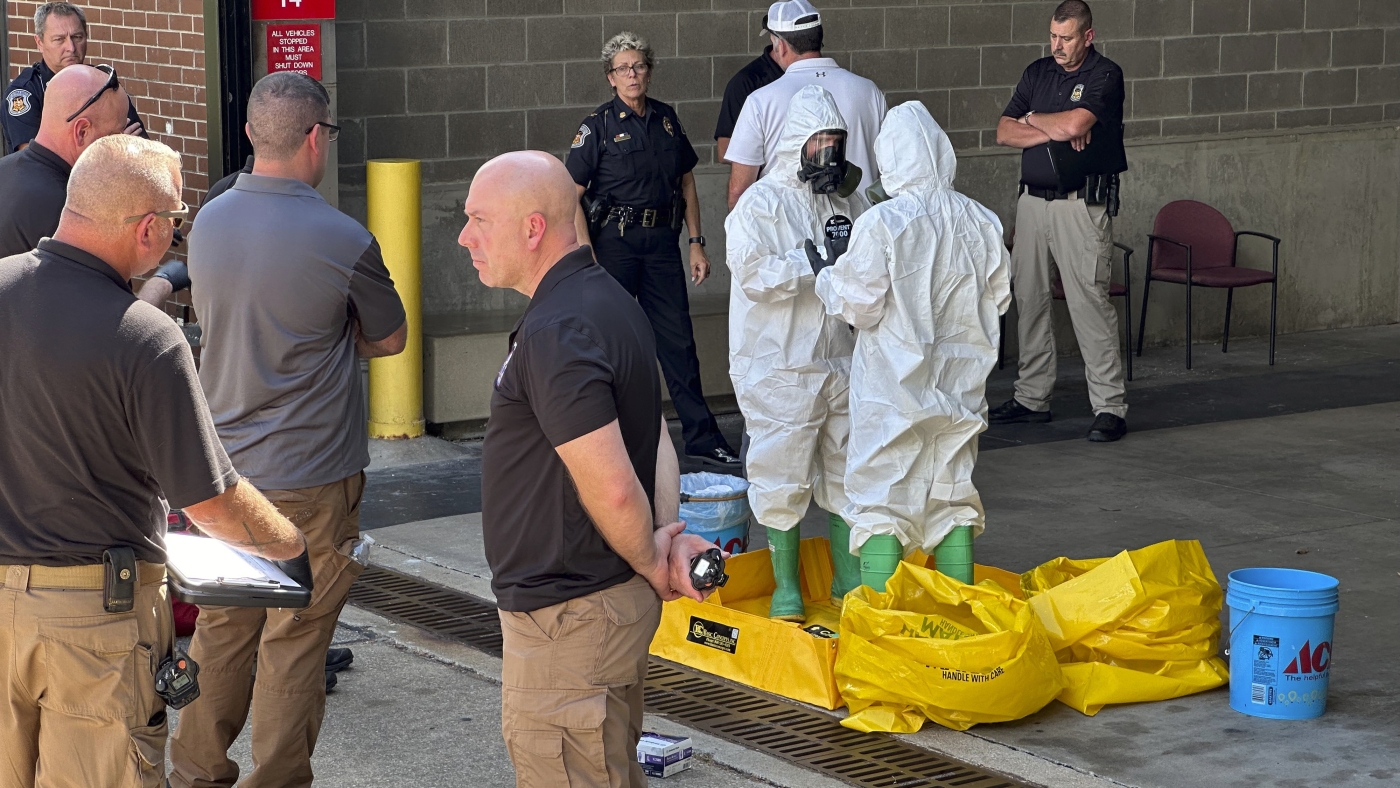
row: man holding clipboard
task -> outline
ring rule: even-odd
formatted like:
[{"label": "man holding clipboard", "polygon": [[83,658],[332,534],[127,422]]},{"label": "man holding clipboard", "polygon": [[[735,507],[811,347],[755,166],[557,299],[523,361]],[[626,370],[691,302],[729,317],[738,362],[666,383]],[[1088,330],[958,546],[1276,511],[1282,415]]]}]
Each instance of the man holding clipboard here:
[{"label": "man holding clipboard", "polygon": [[165,784],[166,696],[157,692],[157,671],[173,660],[173,626],[166,586],[165,501],[182,509],[208,535],[270,560],[306,586],[311,582],[305,540],[293,525],[236,472],[217,438],[185,336],[163,312],[134,298],[129,281],[159,264],[184,216],[180,156],[160,143],[119,134],[95,142],[76,160],[58,229],[35,250],[0,262],[0,472],[0,701],[0,769],[9,785],[32,786],[41,774],[47,784],[79,784],[117,788],[158,788]]}]

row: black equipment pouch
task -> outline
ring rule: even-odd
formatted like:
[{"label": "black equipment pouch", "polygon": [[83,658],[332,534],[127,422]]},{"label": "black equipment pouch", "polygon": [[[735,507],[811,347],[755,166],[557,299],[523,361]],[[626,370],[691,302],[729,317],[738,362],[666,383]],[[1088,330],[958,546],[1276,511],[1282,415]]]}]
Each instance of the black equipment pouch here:
[{"label": "black equipment pouch", "polygon": [[1086,177],[1085,192],[1085,202],[1089,205],[1104,205],[1110,217],[1118,214],[1119,176],[1115,174],[1092,174]]},{"label": "black equipment pouch", "polygon": [[107,549],[103,554],[104,574],[103,601],[104,610],[109,613],[125,613],[133,610],[135,589],[138,578],[137,565],[134,550],[128,547]]},{"label": "black equipment pouch", "polygon": [[1107,212],[1110,217],[1117,217],[1120,207],[1120,175],[1116,174],[1108,176],[1110,180],[1107,193]]}]

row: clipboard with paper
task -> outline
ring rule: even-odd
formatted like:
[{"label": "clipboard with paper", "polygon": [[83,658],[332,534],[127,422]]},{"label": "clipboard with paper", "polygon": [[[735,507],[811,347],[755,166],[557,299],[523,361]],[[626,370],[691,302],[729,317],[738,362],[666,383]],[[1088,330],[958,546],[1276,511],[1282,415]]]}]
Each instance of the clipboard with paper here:
[{"label": "clipboard with paper", "polygon": [[214,539],[186,534],[168,534],[166,538],[167,568],[174,597],[189,604],[243,607],[288,608],[306,608],[311,602],[311,591],[298,584],[272,562],[247,554]]}]

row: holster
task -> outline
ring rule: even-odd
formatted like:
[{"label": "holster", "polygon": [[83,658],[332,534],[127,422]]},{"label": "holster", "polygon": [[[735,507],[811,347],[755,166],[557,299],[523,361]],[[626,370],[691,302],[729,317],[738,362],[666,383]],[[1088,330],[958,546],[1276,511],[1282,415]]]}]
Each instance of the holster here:
[{"label": "holster", "polygon": [[606,220],[612,204],[611,197],[604,195],[593,195],[585,194],[582,198],[582,205],[591,235],[596,235]]},{"label": "holster", "polygon": [[670,226],[673,231],[679,232],[684,225],[685,215],[687,204],[682,192],[678,187],[673,193],[672,208],[672,213]]},{"label": "holster", "polygon": [[105,549],[103,556],[104,572],[103,603],[104,610],[109,613],[123,613],[132,611],[134,607],[135,588],[138,581],[138,573],[134,549],[127,547]]},{"label": "holster", "polygon": [[1117,216],[1119,209],[1119,197],[1120,179],[1118,174],[1091,174],[1086,177],[1085,190],[1085,203],[1091,205],[1105,205],[1109,216]]}]

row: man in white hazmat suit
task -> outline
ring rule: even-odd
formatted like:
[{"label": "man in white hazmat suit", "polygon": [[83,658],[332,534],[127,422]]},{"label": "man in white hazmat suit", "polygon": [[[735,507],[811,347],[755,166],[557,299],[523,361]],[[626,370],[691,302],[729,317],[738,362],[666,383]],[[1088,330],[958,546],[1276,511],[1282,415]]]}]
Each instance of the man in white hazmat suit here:
[{"label": "man in white hazmat suit", "polygon": [[[778,163],[743,194],[726,221],[727,261],[732,273],[730,308],[730,373],[750,441],[746,459],[750,503],[758,522],[766,527],[777,586],[771,603],[770,617],[803,621],[804,611],[798,575],[799,525],[811,500],[831,514],[832,543],[848,544],[850,530],[837,514],[848,504],[843,485],[849,429],[848,406],[849,370],[855,339],[849,326],[827,315],[815,292],[815,278],[806,248],[815,241],[834,259],[846,248],[851,222],[869,206],[864,196],[856,193],[860,170],[843,159],[847,127],[830,93],[818,86],[805,86],[792,98],[780,142]],[[843,550],[836,550],[832,593],[836,599],[860,583],[857,562]]]},{"label": "man in white hazmat suit", "polygon": [[[861,553],[862,582],[881,591],[903,552],[917,548],[944,559],[936,549],[951,533],[967,538],[964,582],[971,582],[970,537],[984,527],[983,507],[971,479],[977,456],[977,436],[987,428],[985,382],[995,364],[1000,337],[999,318],[1010,305],[1009,257],[998,218],[982,205],[952,189],[957,161],[948,137],[921,103],[912,101],[890,110],[874,145],[883,189],[892,198],[876,205],[855,222],[848,251],[834,265],[815,259],[816,292],[828,312],[858,329],[850,387],[851,429],[845,487],[849,502],[841,513],[853,528],[848,550]],[[957,578],[960,572],[940,561],[939,569]],[[893,556],[879,566],[879,556]]]}]

